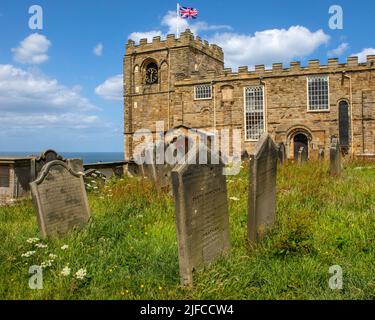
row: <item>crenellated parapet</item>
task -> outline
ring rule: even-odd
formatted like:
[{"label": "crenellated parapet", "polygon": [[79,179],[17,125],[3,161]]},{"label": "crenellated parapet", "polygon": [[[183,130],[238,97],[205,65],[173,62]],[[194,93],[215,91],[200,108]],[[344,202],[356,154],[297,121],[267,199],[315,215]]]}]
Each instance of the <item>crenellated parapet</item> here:
[{"label": "crenellated parapet", "polygon": [[231,79],[261,78],[294,75],[309,74],[318,74],[331,73],[355,71],[359,71],[369,69],[375,69],[375,55],[368,55],[365,61],[360,63],[357,56],[348,57],[346,63],[339,63],[338,58],[329,58],[327,64],[320,64],[320,60],[309,60],[307,66],[302,66],[301,61],[294,61],[289,64],[289,67],[284,67],[283,63],[274,63],[270,68],[263,65],[256,65],[251,69],[247,66],[240,66],[237,71],[233,70],[230,68],[224,68],[220,74],[212,74],[198,75],[184,80],[186,83],[190,81],[199,80],[202,82],[223,81]]},{"label": "crenellated parapet", "polygon": [[136,53],[140,53],[149,52],[170,48],[170,49],[189,46],[199,50],[216,59],[223,62],[224,60],[224,54],[222,48],[214,44],[210,44],[208,41],[202,40],[199,36],[195,37],[193,33],[188,29],[185,32],[181,33],[180,37],[177,38],[174,34],[168,34],[164,40],[159,36],[154,37],[150,43],[146,38],[140,40],[138,44],[133,40],[129,39],[126,45],[126,55],[131,55]]}]

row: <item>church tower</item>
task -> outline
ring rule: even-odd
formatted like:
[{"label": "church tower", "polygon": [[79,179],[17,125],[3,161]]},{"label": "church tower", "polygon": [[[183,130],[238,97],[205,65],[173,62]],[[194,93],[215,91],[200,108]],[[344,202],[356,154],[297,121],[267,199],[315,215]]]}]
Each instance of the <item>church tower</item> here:
[{"label": "church tower", "polygon": [[202,42],[200,38],[193,35],[190,30],[185,30],[178,39],[172,34],[162,41],[160,37],[154,37],[152,42],[148,44],[147,39],[141,39],[137,46],[133,40],[128,41],[124,58],[124,127],[125,159],[132,159],[135,146],[132,138],[134,133],[143,129],[151,131],[156,137],[156,122],[164,121],[164,131],[183,124],[180,108],[175,108],[175,83],[180,80],[188,79],[192,74],[205,76],[207,72],[221,73],[224,67],[224,57],[222,49],[216,45],[211,45],[206,41]]}]

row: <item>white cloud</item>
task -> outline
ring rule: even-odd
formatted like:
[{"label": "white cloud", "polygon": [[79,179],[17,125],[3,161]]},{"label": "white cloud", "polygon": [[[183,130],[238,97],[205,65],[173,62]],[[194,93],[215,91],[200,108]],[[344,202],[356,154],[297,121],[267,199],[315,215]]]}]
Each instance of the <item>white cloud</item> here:
[{"label": "white cloud", "polygon": [[349,44],[347,43],[342,43],[336,48],[329,51],[328,52],[328,56],[340,56],[346,51],[349,49]]},{"label": "white cloud", "polygon": [[117,75],[113,76],[104,81],[103,83],[96,87],[95,92],[95,93],[101,97],[106,100],[118,101],[122,101],[123,99],[123,77],[122,73]]},{"label": "white cloud", "polygon": [[46,36],[38,34],[39,33],[35,33],[30,35],[20,42],[19,46],[10,50],[13,52],[13,57],[15,61],[24,64],[40,64],[46,62],[49,58],[47,53],[51,43]]},{"label": "white cloud", "polygon": [[144,32],[134,32],[129,35],[129,39],[131,39],[135,41],[136,42],[140,42],[138,41],[142,39],[146,39],[150,42],[152,41],[153,37],[160,36],[160,37],[164,37],[163,33],[161,31],[153,30],[154,31]]},{"label": "white cloud", "polygon": [[163,17],[162,22],[162,26],[168,27],[168,33],[175,34],[178,27],[179,32],[184,32],[188,27],[194,34],[198,34],[201,31],[211,31],[223,29],[232,30],[231,26],[223,25],[209,25],[203,21],[193,22],[189,22],[189,20],[181,18],[182,17],[177,16],[175,11],[168,11],[168,13]]},{"label": "white cloud", "polygon": [[27,108],[35,110],[54,110],[54,111],[71,109],[77,111],[86,111],[98,109],[86,98],[81,95],[79,86],[71,88],[66,87],[58,83],[57,79],[50,79],[43,75],[35,74],[10,65],[0,65],[0,110],[9,109],[14,110]]},{"label": "white cloud", "polygon": [[77,128],[85,128],[93,125],[97,126],[101,125],[98,117],[90,112],[100,110],[85,97],[81,95],[81,88],[77,86],[70,88],[60,84],[56,79],[50,79],[43,75],[37,74],[17,68],[11,65],[0,65],[0,122],[2,128],[43,128],[48,127]]},{"label": "white cloud", "polygon": [[166,38],[167,34],[176,34],[178,29],[180,33],[189,28],[194,34],[198,34],[202,31],[212,31],[224,29],[227,30],[232,30],[231,26],[225,25],[210,25],[203,21],[193,22],[190,21],[177,16],[175,11],[168,11],[166,15],[162,19],[161,26],[167,28],[167,32],[164,33],[160,30],[154,30],[146,32],[134,32],[129,35],[129,39],[131,39],[138,43],[140,39],[146,38],[150,43],[153,37],[158,36]]},{"label": "white cloud", "polygon": [[367,61],[367,55],[375,55],[375,48],[366,48],[362,50],[362,51],[352,55],[353,56],[358,56],[360,64]]},{"label": "white cloud", "polygon": [[[300,59],[310,55],[319,47],[329,42],[330,36],[326,34],[321,29],[314,32],[303,26],[292,26],[288,29],[273,29],[256,32],[253,34],[242,34],[231,32],[232,28],[226,25],[210,25],[203,21],[194,22],[178,17],[174,11],[168,11],[161,21],[161,28],[168,28],[167,33],[176,33],[177,27],[181,33],[188,28],[196,35],[202,32],[211,32],[217,30],[215,35],[207,37],[210,42],[216,44],[223,48],[225,55],[226,64],[230,67],[236,67],[245,65],[252,66],[259,64],[271,65],[273,63],[280,62],[287,63],[295,59]],[[158,29],[147,32],[134,32],[128,38],[138,41],[142,38],[146,38],[150,41],[155,36],[165,37],[167,34]]]},{"label": "white cloud", "polygon": [[330,37],[321,30],[313,32],[302,26],[292,26],[288,29],[273,29],[257,32],[253,35],[249,35],[233,33],[217,33],[209,40],[223,48],[225,54],[226,64],[231,67],[236,67],[244,65],[253,66],[259,64],[271,65],[272,63],[279,62],[287,63],[296,58],[302,58],[311,54],[320,46],[328,43]]},{"label": "white cloud", "polygon": [[99,57],[101,57],[102,56],[104,47],[102,43],[98,43],[94,48],[93,50],[93,54]]}]

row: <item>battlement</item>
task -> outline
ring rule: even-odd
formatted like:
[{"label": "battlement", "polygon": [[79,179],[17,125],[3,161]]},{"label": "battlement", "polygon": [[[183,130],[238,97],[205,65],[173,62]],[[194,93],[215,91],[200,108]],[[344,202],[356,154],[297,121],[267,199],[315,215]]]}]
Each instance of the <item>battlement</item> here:
[{"label": "battlement", "polygon": [[187,82],[199,80],[200,82],[223,81],[229,78],[257,78],[277,76],[283,76],[299,74],[320,74],[338,72],[354,71],[375,68],[375,55],[368,55],[365,62],[359,63],[357,56],[348,57],[346,63],[339,63],[338,58],[332,58],[328,59],[328,64],[320,64],[320,60],[309,60],[307,66],[302,66],[301,61],[294,61],[290,63],[289,67],[285,68],[282,63],[274,63],[271,68],[268,68],[264,65],[257,65],[250,71],[248,66],[240,66],[237,71],[232,70],[232,68],[224,68],[220,74],[193,75],[189,78],[183,81]]},{"label": "battlement", "polygon": [[135,53],[140,53],[164,50],[168,48],[173,48],[184,47],[188,46],[193,47],[220,61],[224,62],[224,54],[222,48],[214,44],[211,44],[205,40],[203,40],[198,36],[195,37],[193,33],[188,29],[177,38],[174,34],[168,34],[164,40],[159,36],[154,37],[151,42],[148,42],[148,39],[145,38],[140,40],[138,45],[134,40],[129,39],[126,46],[126,55],[131,55]]}]

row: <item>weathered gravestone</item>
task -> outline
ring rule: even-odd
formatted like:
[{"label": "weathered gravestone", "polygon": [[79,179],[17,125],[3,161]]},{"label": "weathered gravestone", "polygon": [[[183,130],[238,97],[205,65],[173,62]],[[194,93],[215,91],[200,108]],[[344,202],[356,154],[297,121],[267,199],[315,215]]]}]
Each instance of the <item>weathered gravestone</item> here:
[{"label": "weathered gravestone", "polygon": [[298,152],[298,163],[301,164],[306,162],[307,160],[307,153],[305,148],[303,147],[301,147]]},{"label": "weathered gravestone", "polygon": [[324,149],[319,149],[318,159],[319,161],[323,161],[325,157],[325,154]]},{"label": "weathered gravestone", "polygon": [[73,159],[67,159],[66,162],[69,168],[70,167],[74,172],[78,173],[82,173],[83,174],[85,170],[84,171],[83,161],[80,159],[75,159],[71,158]]},{"label": "weathered gravestone", "polygon": [[32,158],[31,168],[31,172],[32,180],[35,180],[38,176],[42,170],[45,165],[50,162],[57,160],[59,160],[67,163],[68,166],[74,171],[78,173],[83,173],[84,171],[83,161],[80,159],[65,159],[59,154],[54,150],[50,149],[49,150],[43,151],[37,158],[33,159]]},{"label": "weathered gravestone", "polygon": [[[208,164],[190,164],[192,158],[198,159],[198,151],[191,155],[187,164],[177,165],[172,172],[172,181],[176,212],[177,233],[179,252],[179,259],[181,282],[184,285],[192,285],[193,281],[193,271],[216,260],[221,255],[227,253],[230,249],[228,204],[227,199],[226,178],[223,174],[224,165],[217,155],[212,154],[209,150],[208,155]],[[205,152],[204,148],[200,148],[201,152]]]},{"label": "weathered gravestone", "polygon": [[284,164],[286,161],[286,149],[284,143],[281,142],[278,146],[278,158],[280,165],[284,165]]},{"label": "weathered gravestone", "polygon": [[90,217],[90,211],[82,175],[75,172],[65,163],[59,160],[54,160],[46,164],[43,168],[37,180],[30,184],[34,206],[36,208],[39,227],[41,233],[43,237],[62,235],[75,228],[81,227],[87,223]]},{"label": "weathered gravestone", "polygon": [[276,146],[271,137],[267,133],[261,137],[255,148],[255,151],[250,160],[248,206],[248,238],[250,242],[256,242],[262,239],[269,228],[270,229],[273,225],[275,220],[276,202],[276,183],[277,167],[278,151]]},{"label": "weathered gravestone", "polygon": [[339,145],[336,140],[335,142],[332,143],[330,147],[330,175],[333,176],[340,176],[341,174],[341,154]]},{"label": "weathered gravestone", "polygon": [[56,160],[64,161],[64,158],[55,151],[51,149],[44,151],[36,158],[32,160],[31,171],[32,169],[32,180],[36,179],[44,166],[45,165],[49,162]]}]

